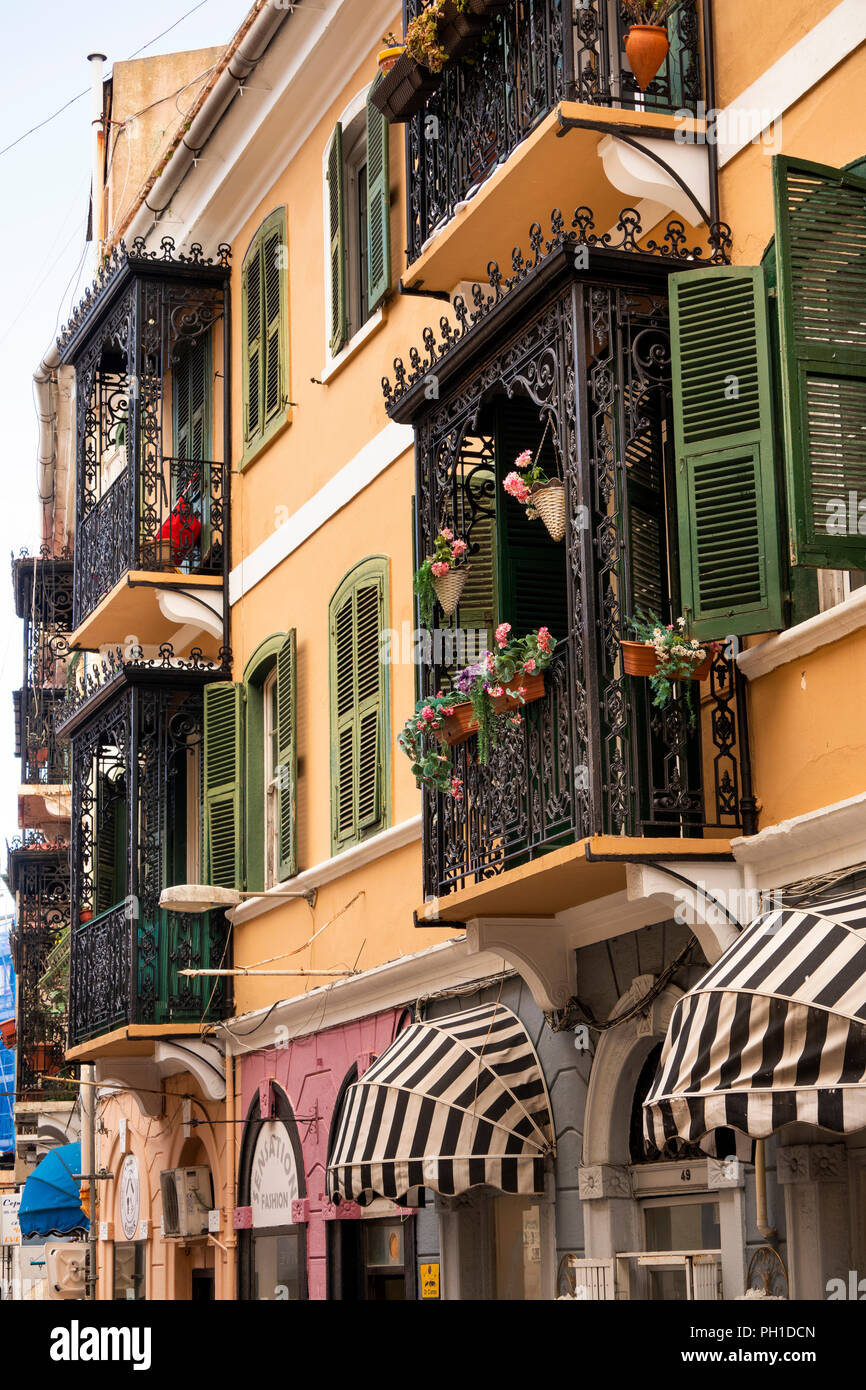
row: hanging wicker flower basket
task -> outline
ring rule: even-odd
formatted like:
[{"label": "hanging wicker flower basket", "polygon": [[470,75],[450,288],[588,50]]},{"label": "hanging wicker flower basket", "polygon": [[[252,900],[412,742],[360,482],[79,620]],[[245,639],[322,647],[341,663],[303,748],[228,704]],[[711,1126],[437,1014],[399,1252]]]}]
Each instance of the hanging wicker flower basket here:
[{"label": "hanging wicker flower basket", "polygon": [[445,616],[452,616],[462,596],[471,566],[467,565],[462,565],[451,569],[443,577],[434,577],[433,582],[438,602]]},{"label": "hanging wicker flower basket", "polygon": [[[623,669],[626,674],[638,677],[652,677],[658,673],[658,655],[654,647],[643,642],[626,640],[620,642],[623,658]],[[701,664],[693,669],[689,675],[680,678],[701,681],[708,679],[715,650],[711,650]]]},{"label": "hanging wicker flower basket", "polygon": [[625,38],[625,49],[632,72],[641,91],[645,92],[658,73],[669,53],[670,43],[667,31],[663,26],[643,24],[632,24]]},{"label": "hanging wicker flower basket", "polygon": [[566,512],[565,489],[561,479],[552,479],[549,483],[532,487],[529,503],[539,515],[552,539],[557,543],[564,538],[566,527]]},{"label": "hanging wicker flower basket", "polygon": [[[452,715],[443,718],[441,728],[435,732],[437,739],[453,747],[466,742],[479,729],[471,701],[465,701],[456,706]],[[494,713],[500,715],[520,710],[523,706],[543,698],[545,690],[544,673],[523,676],[519,685],[511,687],[521,695],[491,697]]]}]

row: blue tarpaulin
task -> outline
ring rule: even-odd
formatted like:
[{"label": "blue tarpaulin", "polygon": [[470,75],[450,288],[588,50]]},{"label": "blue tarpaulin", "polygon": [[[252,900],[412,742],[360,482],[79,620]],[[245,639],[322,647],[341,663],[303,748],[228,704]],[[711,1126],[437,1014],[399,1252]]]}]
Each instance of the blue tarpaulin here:
[{"label": "blue tarpaulin", "polygon": [[75,1175],[81,1172],[81,1149],[80,1142],[53,1148],[37,1166],[24,1185],[19,1218],[22,1237],[34,1236],[65,1235],[77,1230],[87,1230],[90,1225],[80,1205],[80,1183]]},{"label": "blue tarpaulin", "polygon": [[[0,1154],[11,1153],[14,1149],[14,1094],[15,1054],[0,1042]],[[8,934],[5,923],[0,922],[0,1022],[15,1018],[15,979]]]}]

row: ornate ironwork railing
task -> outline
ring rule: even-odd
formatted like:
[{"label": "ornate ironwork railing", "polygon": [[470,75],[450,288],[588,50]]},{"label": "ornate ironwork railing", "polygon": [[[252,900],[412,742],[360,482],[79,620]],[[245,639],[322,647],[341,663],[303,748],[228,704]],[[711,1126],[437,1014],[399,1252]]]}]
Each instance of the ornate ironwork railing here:
[{"label": "ornate ironwork railing", "polygon": [[189,673],[212,674],[229,674],[231,667],[231,649],[221,648],[217,658],[213,660],[204,657],[200,648],[192,647],[186,657],[176,656],[172,643],[160,643],[157,656],[145,657],[145,649],[136,643],[125,649],[118,647],[110,648],[95,659],[89,659],[83,675],[68,686],[62,706],[57,712],[57,726],[61,734],[78,715],[111,685],[123,682],[126,677],[158,672],[180,677]]},{"label": "ornate ironwork railing", "polygon": [[76,1070],[65,1062],[67,1018],[65,1000],[44,987],[42,978],[49,959],[68,925],[70,908],[69,847],[66,841],[49,842],[41,835],[29,833],[7,845],[10,884],[17,896],[18,916],[11,944],[18,986],[18,1034],[16,1076],[16,1096],[20,1101],[53,1098],[74,1099],[74,1088],[57,1078],[74,1076]]},{"label": "ornate ironwork railing", "polygon": [[58,721],[63,708],[63,691],[52,688],[41,688],[13,692],[18,730],[18,749],[21,759],[21,779],[23,785],[60,785],[68,783],[70,778],[69,743],[58,733]]},{"label": "ornate ironwork railing", "polygon": [[[563,99],[603,106],[659,111],[694,110],[702,97],[701,36],[697,0],[686,0],[670,21],[671,54],[645,93],[640,92],[628,66],[624,42],[629,22],[617,0],[515,0],[502,14],[492,20],[472,60],[447,63],[440,86],[407,127],[408,203],[408,260],[416,260],[428,239],[453,216],[456,207],[505,160],[543,118]],[[404,8],[407,23],[422,9],[424,0],[406,0]]]},{"label": "ornate ironwork railing", "polygon": [[76,539],[74,621],[77,626],[127,571],[135,569],[176,574],[221,574],[223,569],[224,521],[228,493],[226,465],[208,460],[167,457],[145,460],[135,475],[136,493],[132,468],[128,465],[82,519]]}]

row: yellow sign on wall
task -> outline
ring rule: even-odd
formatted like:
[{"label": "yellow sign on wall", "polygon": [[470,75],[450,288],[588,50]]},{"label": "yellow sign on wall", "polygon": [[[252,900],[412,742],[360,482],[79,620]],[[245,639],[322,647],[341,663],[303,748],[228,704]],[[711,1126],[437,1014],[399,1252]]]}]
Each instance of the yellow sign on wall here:
[{"label": "yellow sign on wall", "polygon": [[421,1264],[420,1268],[421,1280],[421,1299],[438,1299],[440,1295],[440,1267],[439,1262],[435,1263]]}]

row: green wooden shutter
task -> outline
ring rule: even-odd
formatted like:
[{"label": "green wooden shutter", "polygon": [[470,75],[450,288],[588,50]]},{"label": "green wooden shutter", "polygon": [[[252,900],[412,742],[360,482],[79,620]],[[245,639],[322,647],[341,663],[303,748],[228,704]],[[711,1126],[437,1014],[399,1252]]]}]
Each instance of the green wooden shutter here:
[{"label": "green wooden shutter", "polygon": [[262,269],[264,342],[263,418],[266,425],[283,410],[285,402],[285,392],[283,382],[282,342],[283,336],[282,322],[284,299],[282,287],[284,277],[283,262],[283,228],[275,226],[263,237],[263,265]]},{"label": "green wooden shutter", "polygon": [[264,350],[262,326],[262,300],[263,260],[261,243],[251,250],[243,272],[243,343],[244,365],[244,441],[247,445],[262,429],[261,399],[264,362]]},{"label": "green wooden shutter", "polygon": [[204,693],[204,808],[206,859],[209,883],[215,886],[238,888],[243,887],[242,822],[242,757],[243,685],[228,682],[220,682],[206,686]]},{"label": "green wooden shutter", "polygon": [[335,850],[363,838],[379,826],[384,816],[385,793],[384,789],[385,697],[384,667],[380,659],[380,643],[384,617],[384,570],[367,566],[350,587],[342,589],[332,604],[331,627],[331,674],[333,778],[333,841]]},{"label": "green wooden shutter", "polygon": [[205,334],[190,346],[176,363],[173,370],[174,446],[176,456],[185,459],[205,460],[210,457],[211,383],[211,353],[210,334]]},{"label": "green wooden shutter", "polygon": [[330,347],[332,355],[336,355],[345,343],[348,336],[344,173],[342,137],[342,126],[338,123],[334,129],[328,153],[327,166],[331,292]]},{"label": "green wooden shutter", "polygon": [[367,146],[367,215],[368,309],[371,314],[389,293],[391,284],[390,224],[389,125],[382,113],[374,106],[368,96],[366,116]]},{"label": "green wooden shutter", "polygon": [[280,881],[297,874],[297,693],[297,654],[296,629],[291,629],[277,655],[276,679],[277,729],[279,776],[279,857],[278,876]]},{"label": "green wooden shutter", "polygon": [[782,384],[791,558],[793,564],[842,569],[862,569],[866,564],[866,508],[858,509],[866,499],[866,179],[851,172],[779,156],[773,161],[782,363]]},{"label": "green wooden shutter", "polygon": [[762,269],[744,266],[711,268],[675,274],[670,279],[679,550],[682,607],[696,636],[706,639],[776,630],[783,626],[774,441],[766,297]]}]

